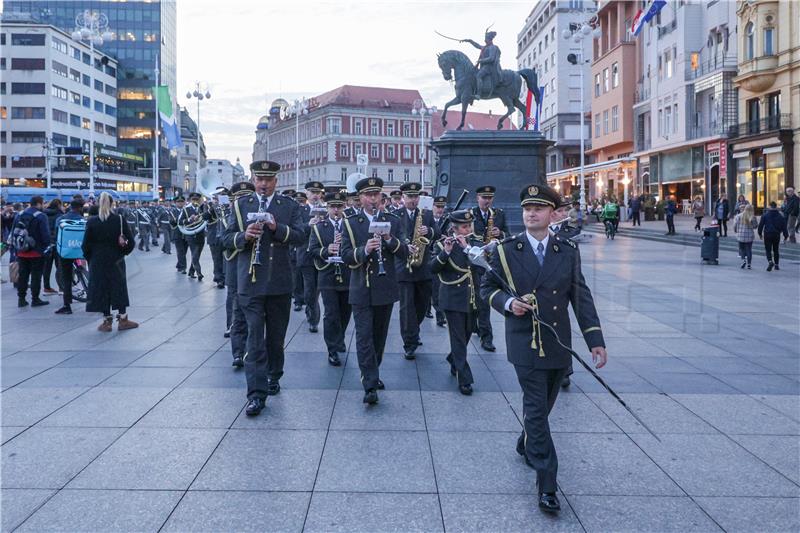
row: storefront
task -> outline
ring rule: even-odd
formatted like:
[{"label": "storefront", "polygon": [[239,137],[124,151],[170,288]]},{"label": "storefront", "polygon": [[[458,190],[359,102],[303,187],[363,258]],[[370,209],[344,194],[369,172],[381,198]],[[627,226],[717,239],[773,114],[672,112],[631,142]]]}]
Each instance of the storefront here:
[{"label": "storefront", "polygon": [[735,167],[735,176],[736,196],[744,195],[746,199],[752,203],[757,213],[761,213],[773,200],[779,207],[784,199],[785,187],[794,186],[791,169],[793,153],[793,144],[791,136],[787,136],[788,142],[782,142],[777,144],[759,143],[759,146],[752,146],[752,143],[732,143],[731,147],[733,151],[732,157]]},{"label": "storefront", "polygon": [[705,155],[703,146],[694,146],[677,151],[665,153],[651,154],[650,159],[650,182],[660,184],[659,198],[672,198],[684,211],[694,198],[698,196],[706,200]]},{"label": "storefront", "polygon": [[[603,162],[583,166],[585,182],[585,192],[587,202],[613,196],[620,202],[624,201],[625,190],[627,185],[629,195],[641,193],[634,179],[637,174],[636,158],[625,157]],[[580,189],[580,167],[574,167],[546,174],[548,184],[564,196],[577,195]]]},{"label": "storefront", "polygon": [[727,197],[728,193],[727,180],[727,141],[723,140],[706,144],[706,188],[709,192],[706,206],[709,211],[713,208],[713,203],[721,197]]}]

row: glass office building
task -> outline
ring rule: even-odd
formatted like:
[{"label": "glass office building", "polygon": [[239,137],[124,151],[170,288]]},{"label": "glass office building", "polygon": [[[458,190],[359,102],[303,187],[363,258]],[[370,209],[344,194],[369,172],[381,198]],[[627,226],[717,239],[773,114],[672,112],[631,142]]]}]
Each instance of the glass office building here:
[{"label": "glass office building", "polygon": [[[155,104],[151,88],[156,84],[155,75],[156,58],[159,60],[160,82],[169,87],[173,104],[177,102],[176,83],[176,0],[134,0],[126,1],[104,0],[6,0],[3,5],[4,12],[28,17],[32,20],[55,26],[69,32],[75,30],[75,17],[85,10],[98,11],[108,16],[108,29],[114,37],[98,48],[118,60],[117,83],[117,131],[119,149],[143,157],[146,166],[152,169],[153,155],[153,139],[156,121]],[[159,186],[168,197],[174,193],[172,178],[176,174],[176,158],[170,155],[163,137],[160,158]]]}]

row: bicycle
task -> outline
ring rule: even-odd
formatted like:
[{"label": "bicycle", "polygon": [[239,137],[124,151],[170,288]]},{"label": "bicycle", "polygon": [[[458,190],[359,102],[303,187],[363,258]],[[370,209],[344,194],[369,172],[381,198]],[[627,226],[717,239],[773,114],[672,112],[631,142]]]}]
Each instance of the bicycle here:
[{"label": "bicycle", "polygon": [[616,233],[616,228],[614,220],[609,219],[605,219],[603,223],[605,227],[605,234],[607,239],[609,238],[613,241]]},{"label": "bicycle", "polygon": [[73,299],[83,303],[87,302],[88,296],[88,265],[86,259],[75,259],[73,267],[72,292]]}]

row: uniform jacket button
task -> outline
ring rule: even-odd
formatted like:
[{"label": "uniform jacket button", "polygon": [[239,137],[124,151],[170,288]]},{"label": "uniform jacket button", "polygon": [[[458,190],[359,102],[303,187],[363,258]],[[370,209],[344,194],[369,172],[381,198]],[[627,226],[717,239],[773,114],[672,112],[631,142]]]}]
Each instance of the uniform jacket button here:
[{"label": "uniform jacket button", "polygon": [[553,324],[554,327],[557,326],[557,322],[554,321]]},{"label": "uniform jacket button", "polygon": [[559,308],[557,306],[553,306],[553,310],[557,310]]},{"label": "uniform jacket button", "polygon": [[557,294],[557,290],[553,290],[553,294]]}]

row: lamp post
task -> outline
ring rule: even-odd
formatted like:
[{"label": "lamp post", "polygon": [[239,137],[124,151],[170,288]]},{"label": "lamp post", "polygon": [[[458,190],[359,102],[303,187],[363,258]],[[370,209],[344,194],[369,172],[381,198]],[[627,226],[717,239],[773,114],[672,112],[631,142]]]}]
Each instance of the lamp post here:
[{"label": "lamp post", "polygon": [[[195,189],[197,186],[197,179],[200,168],[201,156],[200,129],[200,102],[205,99],[211,99],[211,94],[207,82],[201,82],[197,81],[195,84],[195,89],[192,91],[187,91],[186,95],[187,99],[195,98],[197,102],[197,116],[196,127],[197,133],[196,137],[197,147],[197,152],[195,178]],[[205,87],[205,93],[203,90]]]},{"label": "lamp post", "polygon": [[425,184],[425,131],[425,116],[431,116],[438,110],[435,106],[428,108],[420,98],[414,101],[412,109],[412,115],[419,115],[420,119],[420,125],[419,129],[420,137],[420,150],[419,154],[420,162],[420,182],[423,188]]},{"label": "lamp post", "polygon": [[299,122],[301,115],[306,115],[308,112],[309,102],[304,98],[301,100],[295,100],[288,108],[288,115],[294,115],[296,122],[296,158],[295,156],[296,184],[295,189],[299,191],[300,189],[299,166]]},{"label": "lamp post", "polygon": [[[106,15],[97,11],[86,10],[78,14],[75,19],[75,29],[71,35],[74,40],[79,41],[88,41],[90,48],[92,65],[94,65],[94,54],[95,46],[101,46],[104,42],[112,39],[113,35],[108,29],[108,19]],[[92,118],[89,130],[90,138],[89,187],[90,193],[94,194],[94,121]],[[94,110],[91,116],[94,118]]]},{"label": "lamp post", "polygon": [[[585,89],[585,80],[584,75],[585,65],[590,61],[583,57],[583,50],[578,54],[568,54],[567,61],[574,65],[579,65],[580,83],[580,114],[581,118],[580,129],[580,208],[583,213],[586,209],[585,178],[585,111],[584,107]],[[594,39],[599,39],[602,35],[597,17],[595,17],[589,21],[584,23],[570,23],[569,28],[565,28],[562,33],[562,37],[566,40],[572,39],[576,43],[582,43],[584,39],[590,36]]]}]

